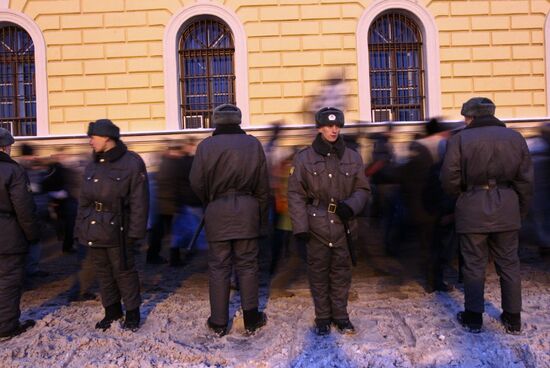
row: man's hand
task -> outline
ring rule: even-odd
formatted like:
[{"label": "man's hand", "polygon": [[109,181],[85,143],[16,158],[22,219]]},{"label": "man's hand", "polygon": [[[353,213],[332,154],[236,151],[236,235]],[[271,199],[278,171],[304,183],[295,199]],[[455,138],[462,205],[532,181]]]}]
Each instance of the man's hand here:
[{"label": "man's hand", "polygon": [[354,215],[353,211],[345,202],[341,201],[338,204],[335,212],[342,221],[346,221],[353,217]]}]

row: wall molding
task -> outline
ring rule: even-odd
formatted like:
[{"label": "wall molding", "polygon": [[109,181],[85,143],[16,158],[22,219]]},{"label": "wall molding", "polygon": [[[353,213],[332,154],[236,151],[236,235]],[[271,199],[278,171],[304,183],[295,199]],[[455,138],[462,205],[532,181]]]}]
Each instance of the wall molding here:
[{"label": "wall molding", "polygon": [[368,31],[375,18],[386,10],[399,9],[407,11],[417,22],[422,34],[423,40],[424,80],[424,85],[426,100],[425,117],[436,117],[441,115],[440,59],[439,46],[439,36],[434,17],[422,6],[409,0],[380,0],[375,2],[365,10],[359,21],[357,29],[358,80],[359,94],[359,116],[361,121],[371,121],[371,113],[369,64]]},{"label": "wall molding", "polygon": [[182,125],[179,106],[180,97],[178,71],[178,57],[177,42],[183,25],[193,17],[201,15],[211,15],[222,19],[229,27],[233,33],[235,50],[234,59],[236,81],[235,85],[236,91],[236,102],[242,113],[243,119],[242,126],[248,126],[250,119],[249,110],[247,37],[243,26],[236,13],[220,4],[212,2],[201,1],[185,7],[171,18],[165,29],[163,42],[164,56],[164,65],[166,129],[170,130],[181,129]]},{"label": "wall molding", "polygon": [[36,101],[37,136],[47,136],[49,133],[49,118],[48,95],[46,63],[47,62],[46,51],[46,44],[41,30],[35,22],[28,16],[20,12],[8,9],[0,9],[0,22],[9,22],[17,25],[23,28],[29,35],[33,41],[34,47],[35,69]]}]

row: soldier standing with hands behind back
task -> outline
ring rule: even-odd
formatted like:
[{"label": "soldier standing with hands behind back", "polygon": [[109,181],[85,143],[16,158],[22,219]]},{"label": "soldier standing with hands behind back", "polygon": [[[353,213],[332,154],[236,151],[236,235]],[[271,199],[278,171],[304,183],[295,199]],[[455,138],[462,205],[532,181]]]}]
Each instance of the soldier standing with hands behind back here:
[{"label": "soldier standing with hands behind back", "polygon": [[20,301],[22,293],[25,270],[25,260],[29,244],[38,242],[40,235],[40,231],[36,216],[36,209],[30,188],[29,180],[24,168],[10,158],[11,148],[15,141],[11,133],[4,128],[0,128],[0,227],[2,231],[2,239],[0,243],[0,341],[9,339],[22,333],[35,325],[34,320],[19,321],[20,313]]},{"label": "soldier standing with hands behind back", "polygon": [[148,212],[149,197],[147,175],[144,162],[138,154],[128,150],[125,144],[121,141],[119,128],[108,119],[101,119],[89,124],[88,133],[93,151],[93,160],[86,166],[80,197],[75,232],[81,244],[89,246],[96,274],[99,281],[102,304],[105,309],[105,317],[94,327],[104,330],[108,329],[112,322],[123,317],[121,297],[125,305],[126,311],[123,327],[134,331],[139,328],[140,318],[139,307],[141,303],[138,274],[135,265],[132,247],[138,240],[145,237]]},{"label": "soldier standing with hands behind back", "polygon": [[363,163],[358,153],[346,147],[340,131],[344,124],[344,115],[341,110],[325,106],[315,114],[316,126],[319,132],[311,146],[297,153],[290,174],[288,189],[288,200],[293,232],[296,237],[307,242],[307,254],[308,276],[315,307],[315,332],[319,335],[326,335],[330,333],[330,327],[333,322],[341,333],[354,333],[355,329],[349,318],[347,310],[348,295],[351,283],[351,238],[356,236],[356,222],[353,218],[362,211],[370,194],[370,187],[364,174]]}]

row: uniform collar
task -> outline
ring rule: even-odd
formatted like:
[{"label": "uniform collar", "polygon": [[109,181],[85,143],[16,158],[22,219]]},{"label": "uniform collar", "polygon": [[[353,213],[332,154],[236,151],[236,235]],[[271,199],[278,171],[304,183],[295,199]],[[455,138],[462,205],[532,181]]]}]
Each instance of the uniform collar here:
[{"label": "uniform collar", "polygon": [[337,140],[333,143],[331,143],[322,138],[322,134],[318,133],[312,144],[312,148],[313,148],[315,152],[323,156],[327,156],[330,152],[335,152],[340,160],[343,156],[346,148],[345,143],[341,135],[338,136]]},{"label": "uniform collar", "polygon": [[212,134],[213,136],[223,134],[245,134],[247,133],[243,130],[242,130],[240,126],[236,124],[229,124],[225,125],[217,125],[215,129]]},{"label": "uniform collar", "polygon": [[485,116],[475,117],[473,121],[463,129],[470,129],[484,127],[495,126],[506,127],[506,125],[497,118],[492,115],[487,115]]},{"label": "uniform collar", "polygon": [[7,153],[0,151],[0,162],[5,162],[17,164]]},{"label": "uniform collar", "polygon": [[103,159],[109,162],[113,162],[116,161],[122,157],[127,151],[127,147],[122,141],[118,140],[115,147],[105,152],[97,153],[94,152],[93,157],[95,162],[99,162],[102,158]]}]

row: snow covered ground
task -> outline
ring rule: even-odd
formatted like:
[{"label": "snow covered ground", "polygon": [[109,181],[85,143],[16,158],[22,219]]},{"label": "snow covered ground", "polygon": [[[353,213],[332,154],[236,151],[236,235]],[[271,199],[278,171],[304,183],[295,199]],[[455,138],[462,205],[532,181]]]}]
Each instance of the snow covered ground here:
[{"label": "snow covered ground", "polygon": [[[42,280],[34,280],[22,300],[22,318],[35,318],[38,325],[21,336],[0,344],[0,367],[310,367],[550,367],[550,260],[540,259],[534,249],[528,248],[522,254],[523,296],[523,333],[519,336],[506,335],[498,320],[500,309],[500,290],[494,268],[489,266],[486,290],[486,312],[484,316],[484,332],[477,335],[465,332],[454,319],[455,313],[462,309],[463,293],[460,287],[448,294],[440,293],[429,294],[424,291],[421,264],[415,256],[422,252],[415,250],[397,259],[385,257],[377,242],[373,240],[366,244],[359,266],[354,271],[353,288],[358,294],[358,299],[350,302],[349,311],[358,333],[352,336],[343,336],[334,330],[328,337],[317,337],[311,330],[314,316],[312,303],[304,271],[289,287],[296,295],[291,298],[268,300],[267,277],[263,275],[261,285],[261,304],[268,316],[268,324],[253,337],[244,337],[242,316],[239,310],[238,291],[232,294],[231,313],[235,313],[230,333],[222,338],[215,338],[204,325],[209,313],[206,258],[199,253],[183,270],[143,264],[143,249],[138,257],[143,296],[142,327],[135,333],[124,331],[117,322],[106,332],[95,330],[93,325],[104,316],[100,301],[67,303],[67,294],[77,263],[75,256],[60,255],[60,245],[49,244],[45,250],[43,268],[52,274]],[[451,270],[449,279],[456,284],[456,276]]]}]

